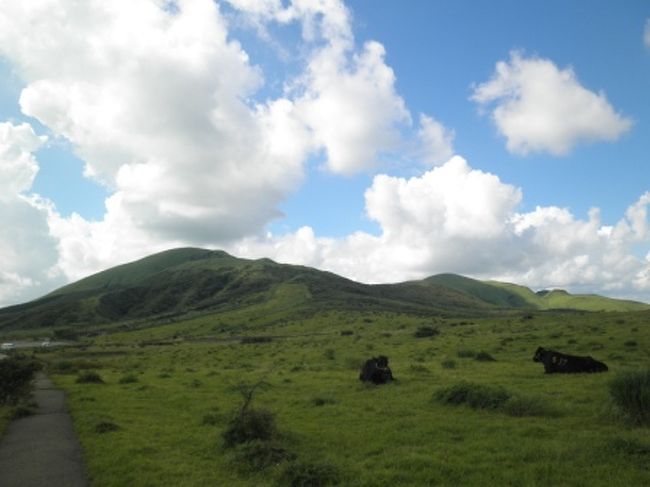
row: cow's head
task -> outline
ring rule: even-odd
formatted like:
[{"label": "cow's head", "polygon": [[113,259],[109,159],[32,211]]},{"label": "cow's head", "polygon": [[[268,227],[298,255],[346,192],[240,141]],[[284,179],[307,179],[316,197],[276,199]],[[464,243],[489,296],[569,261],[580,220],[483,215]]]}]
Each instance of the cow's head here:
[{"label": "cow's head", "polygon": [[533,361],[537,362],[541,362],[543,358],[544,352],[545,354],[545,349],[542,347],[538,347],[533,358]]}]

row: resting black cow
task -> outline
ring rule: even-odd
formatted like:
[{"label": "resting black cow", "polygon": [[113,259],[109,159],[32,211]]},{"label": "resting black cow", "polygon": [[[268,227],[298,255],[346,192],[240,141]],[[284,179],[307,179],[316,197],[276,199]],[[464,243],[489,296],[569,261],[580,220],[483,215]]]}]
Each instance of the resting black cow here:
[{"label": "resting black cow", "polygon": [[589,356],[586,357],[569,355],[539,347],[533,357],[533,361],[543,363],[545,369],[545,373],[585,373],[604,372],[609,369],[604,363],[596,360]]},{"label": "resting black cow", "polygon": [[392,373],[388,365],[388,358],[385,356],[380,356],[367,360],[362,368],[359,379],[364,382],[370,381],[376,384],[384,384],[393,380],[394,380]]}]

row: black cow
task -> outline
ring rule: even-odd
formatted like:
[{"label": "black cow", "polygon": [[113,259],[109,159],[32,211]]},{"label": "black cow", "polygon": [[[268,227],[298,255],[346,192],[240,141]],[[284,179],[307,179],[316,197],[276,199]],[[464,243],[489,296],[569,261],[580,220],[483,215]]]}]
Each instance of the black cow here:
[{"label": "black cow", "polygon": [[533,361],[543,363],[545,369],[545,373],[585,373],[604,372],[608,370],[607,365],[590,357],[576,356],[569,355],[539,347],[533,357]]},{"label": "black cow", "polygon": [[393,380],[394,380],[391,369],[388,366],[388,358],[385,356],[380,356],[378,357],[374,357],[366,361],[359,375],[359,379],[364,382],[372,382],[375,384],[384,384]]}]

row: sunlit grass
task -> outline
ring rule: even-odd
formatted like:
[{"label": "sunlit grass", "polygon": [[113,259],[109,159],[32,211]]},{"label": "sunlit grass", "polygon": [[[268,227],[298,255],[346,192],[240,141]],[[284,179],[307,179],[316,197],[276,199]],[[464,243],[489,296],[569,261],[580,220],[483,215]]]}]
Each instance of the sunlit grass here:
[{"label": "sunlit grass", "polygon": [[[426,485],[648,485],[648,428],[630,428],[610,412],[609,382],[616,372],[638,369],[647,363],[650,335],[643,314],[540,314],[529,320],[517,315],[477,320],[451,320],[393,314],[326,312],[265,327],[263,318],[234,313],[211,318],[207,317],[136,332],[104,336],[87,349],[69,349],[47,354],[56,382],[69,392],[69,403],[85,452],[93,486],[154,485],[286,485],[288,475],[325,469],[343,485],[365,486]],[[277,430],[272,447],[255,447],[252,453],[225,448],[223,434],[242,403],[241,386],[262,380],[269,384],[255,393],[251,407],[273,412]],[[508,392],[519,401],[493,410],[451,407],[432,399],[436,392],[465,381]],[[609,364],[610,372],[603,374],[545,375],[542,367],[531,359],[539,345],[569,353],[588,354]],[[388,355],[396,382],[383,386],[368,386],[358,381],[358,366],[364,359],[381,354]],[[273,455],[276,447],[288,453],[263,470],[241,468],[242,455]],[[98,370],[105,384],[76,384],[79,371]],[[413,336],[421,326],[435,326],[441,334],[426,339]],[[83,365],[83,369],[61,372],[55,365],[62,360]],[[495,361],[479,362],[462,350],[489,353]],[[241,335],[274,337],[268,342],[241,343]],[[102,422],[116,424],[117,430],[99,433],[97,428]],[[168,340],[169,344],[145,345],[147,340]],[[191,341],[203,335],[210,335],[215,341]],[[624,346],[630,339],[639,343],[636,347]]]}]

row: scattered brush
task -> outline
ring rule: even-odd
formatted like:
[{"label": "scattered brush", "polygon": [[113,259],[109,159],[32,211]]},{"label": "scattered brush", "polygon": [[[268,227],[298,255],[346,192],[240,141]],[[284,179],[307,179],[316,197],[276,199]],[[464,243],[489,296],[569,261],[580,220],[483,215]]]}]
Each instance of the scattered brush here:
[{"label": "scattered brush", "polygon": [[456,362],[453,360],[445,360],[441,362],[441,364],[442,368],[447,369],[455,369],[456,367]]},{"label": "scattered brush", "polygon": [[119,379],[118,383],[121,384],[127,384],[136,383],[138,382],[138,378],[133,374],[130,374],[123,376]]},{"label": "scattered brush", "polygon": [[482,351],[477,353],[474,357],[475,360],[480,361],[486,362],[489,361],[496,361],[496,360],[493,356],[486,352]]},{"label": "scattered brush", "polygon": [[78,376],[75,383],[89,383],[102,384],[105,382],[98,373],[92,371],[88,371]]},{"label": "scattered brush", "polygon": [[428,326],[420,326],[414,333],[414,337],[419,338],[434,337],[440,334],[439,330],[436,328]]},{"label": "scattered brush", "polygon": [[99,434],[102,434],[116,431],[120,429],[120,427],[116,424],[112,422],[108,421],[102,421],[95,426],[94,431]]},{"label": "scattered brush", "polygon": [[335,466],[327,463],[307,463],[298,461],[288,465],[284,472],[283,479],[283,485],[287,485],[293,487],[322,487],[334,485],[339,485],[341,478],[339,471]]},{"label": "scattered brush", "polygon": [[458,405],[465,404],[474,409],[499,409],[506,403],[511,396],[506,390],[500,387],[486,385],[468,382],[462,382],[446,388],[440,389],[433,396],[438,402],[449,405]]},{"label": "scattered brush", "polygon": [[516,417],[534,416],[547,417],[554,417],[559,416],[560,412],[542,398],[536,397],[514,395],[502,387],[468,382],[462,382],[439,390],[434,393],[434,399],[442,404],[451,405],[466,405],[474,409],[483,409],[501,412]]},{"label": "scattered brush", "polygon": [[254,472],[263,470],[270,467],[275,466],[287,461],[292,461],[296,459],[296,455],[286,449],[276,441],[268,441],[253,440],[236,446],[233,453],[233,459],[239,470],[250,471]]}]

